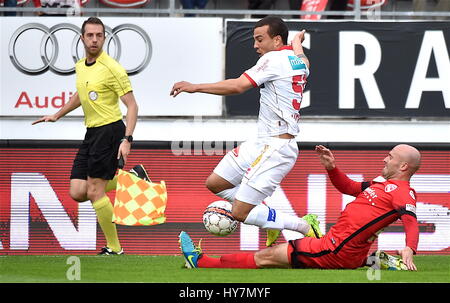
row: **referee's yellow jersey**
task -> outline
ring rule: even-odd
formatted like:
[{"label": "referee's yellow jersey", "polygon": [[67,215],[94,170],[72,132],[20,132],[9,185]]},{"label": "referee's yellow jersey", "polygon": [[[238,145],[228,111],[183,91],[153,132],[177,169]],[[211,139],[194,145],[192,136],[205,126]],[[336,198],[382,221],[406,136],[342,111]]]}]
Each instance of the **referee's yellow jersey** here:
[{"label": "referee's yellow jersey", "polygon": [[119,105],[119,98],[132,90],[131,84],[125,70],[117,61],[111,58],[104,50],[92,65],[86,65],[86,58],[79,60],[76,64],[76,86],[77,90],[85,116],[85,124],[88,128],[106,125],[122,119],[122,114]]}]

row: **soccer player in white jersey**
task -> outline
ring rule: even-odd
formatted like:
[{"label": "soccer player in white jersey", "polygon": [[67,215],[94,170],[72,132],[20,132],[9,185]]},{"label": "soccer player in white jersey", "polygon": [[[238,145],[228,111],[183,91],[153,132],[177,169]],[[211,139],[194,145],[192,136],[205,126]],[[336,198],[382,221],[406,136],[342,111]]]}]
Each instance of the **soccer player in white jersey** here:
[{"label": "soccer player in white jersey", "polygon": [[220,95],[240,94],[252,88],[260,87],[260,108],[258,120],[258,137],[245,142],[225,155],[206,181],[207,188],[218,196],[233,203],[232,214],[235,219],[246,224],[255,225],[268,230],[267,246],[271,246],[276,240],[281,230],[286,229],[300,232],[306,236],[317,237],[321,236],[316,215],[307,215],[301,218],[270,208],[263,202],[265,198],[270,196],[295,164],[298,154],[298,148],[295,138],[299,131],[299,111],[303,93],[309,73],[309,62],[303,51],[301,43],[304,39],[305,30],[298,33],[292,41],[292,45],[288,45],[288,29],[283,20],[277,17],[269,16],[258,21],[255,25],[253,33],[254,47],[260,58],[254,66],[235,79],[227,79],[216,83],[194,84],[184,81],[175,83],[170,94],[174,97],[182,92],[191,93],[199,92]]}]

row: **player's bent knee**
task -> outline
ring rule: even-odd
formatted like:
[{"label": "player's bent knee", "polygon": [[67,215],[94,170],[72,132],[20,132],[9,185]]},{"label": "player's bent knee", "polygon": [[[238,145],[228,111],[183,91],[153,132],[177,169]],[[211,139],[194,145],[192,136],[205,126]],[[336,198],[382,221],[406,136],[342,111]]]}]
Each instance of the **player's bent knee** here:
[{"label": "player's bent knee", "polygon": [[269,268],[273,267],[280,268],[286,268],[290,267],[289,261],[287,257],[287,244],[283,244],[264,249],[255,253],[255,261],[256,265],[260,268]]},{"label": "player's bent knee", "polygon": [[105,180],[97,178],[88,178],[87,187],[87,195],[88,199],[92,202],[94,202],[105,196],[105,190],[108,180]]},{"label": "player's bent knee", "polygon": [[98,200],[104,196],[105,196],[105,193],[106,192],[95,189],[90,189],[89,191],[88,189],[87,196],[88,200],[92,201],[93,202]]},{"label": "player's bent knee", "polygon": [[273,258],[274,257],[272,253],[266,249],[265,250],[257,252],[254,257],[256,265],[259,267],[257,268],[267,268],[274,267],[275,265]]},{"label": "player's bent knee", "polygon": [[80,192],[81,191],[72,190],[71,188],[70,193],[71,198],[77,202],[84,202],[88,200],[86,193]]},{"label": "player's bent knee", "polygon": [[220,192],[220,191],[217,190],[217,186],[210,174],[210,176],[206,179],[206,180],[205,184],[206,188],[212,192],[212,193],[216,194]]},{"label": "player's bent knee", "polygon": [[212,173],[207,179],[205,183],[206,187],[213,193],[216,194],[224,190],[229,189],[234,187],[234,185],[229,182],[225,179],[214,173]]},{"label": "player's bent knee", "polygon": [[77,179],[72,179],[70,182],[70,188],[69,193],[72,199],[78,202],[84,202],[88,200],[87,193],[87,184],[85,180]]}]

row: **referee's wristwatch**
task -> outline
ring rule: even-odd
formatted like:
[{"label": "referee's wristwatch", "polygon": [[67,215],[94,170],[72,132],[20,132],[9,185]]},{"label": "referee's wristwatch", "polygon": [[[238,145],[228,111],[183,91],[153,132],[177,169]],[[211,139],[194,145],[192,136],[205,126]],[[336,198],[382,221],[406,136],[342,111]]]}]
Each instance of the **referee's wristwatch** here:
[{"label": "referee's wristwatch", "polygon": [[124,136],[122,140],[121,140],[122,142],[126,140],[127,141],[130,143],[134,142],[133,141],[133,136],[131,135],[127,136]]}]

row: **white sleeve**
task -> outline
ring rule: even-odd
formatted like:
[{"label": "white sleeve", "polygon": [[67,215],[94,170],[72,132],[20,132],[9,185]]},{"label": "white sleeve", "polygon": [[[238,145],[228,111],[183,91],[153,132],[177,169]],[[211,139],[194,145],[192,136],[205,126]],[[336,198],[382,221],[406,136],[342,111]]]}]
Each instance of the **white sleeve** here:
[{"label": "white sleeve", "polygon": [[276,64],[274,56],[270,56],[268,53],[259,59],[255,66],[247,70],[244,74],[250,81],[254,87],[258,87],[264,83],[273,80],[279,76],[279,71]]}]

